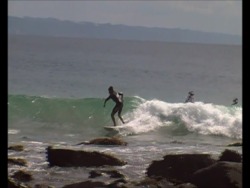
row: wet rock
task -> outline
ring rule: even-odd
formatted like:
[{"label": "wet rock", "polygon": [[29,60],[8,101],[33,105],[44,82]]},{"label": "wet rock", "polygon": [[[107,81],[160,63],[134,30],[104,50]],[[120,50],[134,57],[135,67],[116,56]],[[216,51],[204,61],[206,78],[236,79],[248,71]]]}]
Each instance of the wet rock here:
[{"label": "wet rock", "polygon": [[109,186],[102,182],[84,181],[86,182],[81,182],[68,185],[63,186],[62,188],[86,188],[84,187],[89,188],[104,188]]},{"label": "wet rock", "polygon": [[193,173],[198,170],[202,168],[204,168],[213,164],[217,161],[213,160],[210,155],[206,154],[178,154],[176,155],[166,155],[163,160],[159,161],[153,161],[151,165],[147,168],[147,170],[146,174],[150,177],[156,176],[160,176],[165,178],[170,181],[176,183],[174,184],[179,184],[187,182],[190,178],[192,174]]},{"label": "wet rock", "polygon": [[8,150],[20,151],[23,151],[24,149],[25,148],[21,145],[12,145],[14,146],[10,146],[9,145]]},{"label": "wet rock", "polygon": [[18,184],[13,180],[9,178],[8,179],[8,188],[19,188]]},{"label": "wet rock", "polygon": [[49,146],[47,149],[47,159],[49,163],[50,166],[72,167],[78,167],[82,166],[89,167],[95,167],[107,165],[114,166],[121,166],[127,164],[126,162],[117,158],[113,156],[112,155],[94,151],[92,152],[79,150],[63,149],[56,149]]},{"label": "wet rock", "polygon": [[104,137],[102,138],[97,138],[89,141],[78,143],[77,145],[83,144],[87,144],[102,145],[117,145],[126,146],[127,144],[128,143],[124,141],[119,138],[115,137]]},{"label": "wet rock", "polygon": [[56,187],[44,184],[37,184],[33,187],[36,188],[54,188]]},{"label": "wet rock", "polygon": [[162,187],[163,188],[175,188],[174,184],[161,177],[156,177],[152,178],[146,177],[144,179],[138,182],[134,183],[135,187],[134,185],[135,188],[139,187],[156,188]]},{"label": "wet rock", "polygon": [[219,156],[219,161],[224,161],[237,162],[241,162],[242,160],[241,156],[238,152],[231,150],[225,149],[227,150],[225,150],[222,152],[220,158]]},{"label": "wet rock", "polygon": [[242,188],[242,165],[241,163],[231,162],[225,162],[221,161],[214,164],[208,167],[199,170],[195,172],[190,180],[190,182],[194,184],[198,187],[205,188],[212,188],[210,187],[217,188]]},{"label": "wet rock", "polygon": [[92,170],[90,173],[89,179],[90,178],[94,178],[102,176],[104,174],[101,172],[96,170]]},{"label": "wet rock", "polygon": [[120,178],[122,179],[118,179],[112,182],[107,185],[108,187],[109,188],[133,188],[131,186],[127,186],[125,185],[128,181],[125,179]]},{"label": "wet rock", "polygon": [[107,174],[110,175],[110,178],[122,178],[122,179],[126,178],[125,175],[115,170],[110,170],[112,171],[106,171]]},{"label": "wet rock", "polygon": [[15,181],[9,178],[8,179],[8,188],[32,188],[29,186],[25,185],[22,183],[15,182]]},{"label": "wet rock", "polygon": [[19,158],[8,158],[8,163],[16,165],[25,166],[27,166],[27,161],[25,159]]},{"label": "wet rock", "polygon": [[30,173],[23,170],[18,170],[20,171],[15,172],[11,177],[19,181],[23,182],[27,182],[32,180],[33,179],[31,174]]},{"label": "wet rock", "polygon": [[177,188],[199,188],[195,185],[190,183],[182,183],[184,184],[180,184],[175,187]]},{"label": "wet rock", "polygon": [[229,146],[243,146],[242,142],[235,142],[237,143],[233,143],[226,145]]}]

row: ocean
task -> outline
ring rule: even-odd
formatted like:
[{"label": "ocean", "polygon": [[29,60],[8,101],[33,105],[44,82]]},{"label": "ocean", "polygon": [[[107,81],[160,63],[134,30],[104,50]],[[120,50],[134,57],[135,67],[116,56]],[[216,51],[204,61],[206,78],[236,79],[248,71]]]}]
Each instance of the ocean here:
[{"label": "ocean", "polygon": [[[139,179],[144,177],[146,169],[153,160],[161,160],[164,155],[180,153],[206,153],[218,156],[230,143],[242,141],[242,46],[234,45],[223,45],[176,43],[144,41],[72,38],[12,35],[8,36],[8,145],[24,145],[24,151],[19,152],[8,150],[8,156],[25,158],[28,162],[28,166],[20,168],[32,172],[34,178],[30,185],[45,182],[53,186],[58,187],[88,179],[90,168],[79,167],[75,168],[49,167],[46,158],[46,146],[54,146],[105,152],[110,153],[128,162],[124,167],[114,167],[131,179]],[[114,134],[104,129],[103,126],[112,126],[110,114],[114,105],[113,101],[109,100],[103,108],[104,99],[108,97],[108,86],[113,86],[116,91],[124,92],[124,105],[122,116],[126,123],[123,125],[117,117],[118,136],[129,144],[121,147],[90,145],[75,145],[78,143],[100,137],[114,136]],[[194,103],[184,103],[189,91],[194,91]],[[9,165],[8,170],[10,175],[21,166]],[[242,153],[242,147],[229,147],[237,152]],[[240,102],[236,105],[231,105],[234,98],[238,98]]]}]

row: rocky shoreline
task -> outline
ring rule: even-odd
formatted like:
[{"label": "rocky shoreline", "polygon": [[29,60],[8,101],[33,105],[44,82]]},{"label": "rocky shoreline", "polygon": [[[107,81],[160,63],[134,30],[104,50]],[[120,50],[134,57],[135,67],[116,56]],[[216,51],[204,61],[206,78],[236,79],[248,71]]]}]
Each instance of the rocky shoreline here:
[{"label": "rocky shoreline", "polygon": [[[99,167],[114,166],[122,166],[127,164],[127,162],[114,155],[105,152],[78,150],[50,146],[46,148],[47,160],[49,167],[55,166],[66,167],[77,167],[86,168],[90,167],[94,170],[89,171],[89,176],[87,181],[77,182],[62,186],[62,188],[118,188],[141,188],[145,187],[150,188],[230,188],[242,188],[242,155],[230,149],[225,149],[221,154],[218,159],[214,159],[210,154],[177,154],[165,155],[162,160],[152,161],[146,170],[144,179],[136,181],[130,179],[116,169],[112,170],[104,170]],[[8,188],[50,188],[55,187],[46,182],[43,184],[36,184],[31,173],[23,170],[19,170],[8,176]],[[128,144],[119,138],[104,138],[91,139],[91,141],[78,143],[81,144],[87,144],[106,145],[120,147],[126,147]],[[18,157],[13,158],[9,157],[8,160],[8,165],[13,165],[26,166],[27,162],[24,158]],[[19,152],[25,148],[21,145],[8,146],[8,150],[12,150]],[[227,146],[242,146],[242,143],[234,143]],[[99,177],[105,177],[108,181],[105,180],[101,181]]]}]

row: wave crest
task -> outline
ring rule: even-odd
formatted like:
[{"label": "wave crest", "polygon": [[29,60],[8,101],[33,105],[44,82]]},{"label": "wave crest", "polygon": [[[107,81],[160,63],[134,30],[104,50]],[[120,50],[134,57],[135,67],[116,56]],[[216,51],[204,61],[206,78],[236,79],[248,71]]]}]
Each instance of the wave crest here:
[{"label": "wave crest", "polygon": [[[167,134],[184,134],[195,133],[205,135],[217,135],[240,139],[242,139],[242,108],[233,106],[225,106],[213,104],[207,104],[202,102],[188,103],[169,103],[155,99],[147,100],[135,95],[135,97],[124,97],[124,109],[122,113],[124,119],[127,123],[123,125],[117,120],[120,129],[120,133],[124,135],[133,134],[139,134],[166,129]],[[104,99],[98,98],[71,99],[55,98],[49,98],[37,96],[15,95],[9,95],[8,102],[8,118],[10,127],[14,127],[21,122],[27,126],[27,121],[40,125],[45,129],[54,125],[60,126],[68,130],[77,128],[87,131],[101,130],[103,126],[111,125],[110,113],[114,105],[113,102],[108,102],[105,109],[103,106]]]}]

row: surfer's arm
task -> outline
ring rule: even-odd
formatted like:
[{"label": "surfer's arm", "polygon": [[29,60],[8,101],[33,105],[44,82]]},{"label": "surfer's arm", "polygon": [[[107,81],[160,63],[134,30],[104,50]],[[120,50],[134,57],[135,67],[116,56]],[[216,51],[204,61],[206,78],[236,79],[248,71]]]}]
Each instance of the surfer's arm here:
[{"label": "surfer's arm", "polygon": [[118,93],[123,99],[123,93],[122,92],[118,92]]},{"label": "surfer's arm", "polygon": [[104,102],[104,108],[106,104],[106,103],[111,97],[110,96],[106,98]]},{"label": "surfer's arm", "polygon": [[123,93],[122,92],[118,92],[119,97],[118,98],[119,102],[123,102]]}]

